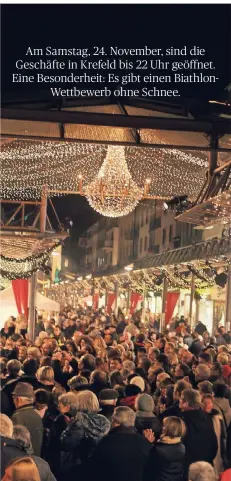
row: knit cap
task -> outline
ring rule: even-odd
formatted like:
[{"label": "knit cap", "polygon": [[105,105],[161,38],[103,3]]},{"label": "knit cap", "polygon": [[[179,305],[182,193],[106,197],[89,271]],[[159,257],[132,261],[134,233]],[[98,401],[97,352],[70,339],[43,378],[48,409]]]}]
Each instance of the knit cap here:
[{"label": "knit cap", "polygon": [[154,411],[154,401],[152,397],[148,394],[144,393],[137,397],[137,410],[141,411],[152,412]]},{"label": "knit cap", "polygon": [[140,376],[136,376],[131,379],[130,384],[138,386],[140,388],[141,392],[144,392],[145,388],[145,383],[142,377]]}]

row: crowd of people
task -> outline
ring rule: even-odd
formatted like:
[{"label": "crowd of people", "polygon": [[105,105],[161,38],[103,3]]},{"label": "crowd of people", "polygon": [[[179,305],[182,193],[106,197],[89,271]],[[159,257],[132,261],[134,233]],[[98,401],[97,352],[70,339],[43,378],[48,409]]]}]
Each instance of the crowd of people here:
[{"label": "crowd of people", "polygon": [[198,322],[192,330],[183,317],[173,319],[168,329],[158,333],[158,322],[148,312],[145,321],[141,321],[141,312],[126,316],[121,312],[109,315],[101,310],[95,312],[90,308],[83,309],[80,305],[77,309],[65,308],[56,319],[47,320],[38,315],[33,343],[28,340],[27,323],[23,317],[8,319],[1,330],[0,346],[1,407],[0,422],[1,444],[1,480],[9,481],[135,481],[229,481],[231,477],[231,335],[221,326],[212,337],[203,323]]}]

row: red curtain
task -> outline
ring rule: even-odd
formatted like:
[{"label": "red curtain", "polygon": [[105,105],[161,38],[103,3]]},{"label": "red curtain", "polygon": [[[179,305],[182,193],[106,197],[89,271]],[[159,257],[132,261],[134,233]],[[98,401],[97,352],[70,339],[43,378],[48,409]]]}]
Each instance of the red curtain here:
[{"label": "red curtain", "polygon": [[112,306],[115,301],[115,297],[116,297],[115,293],[108,293],[107,298],[107,313],[110,314],[112,309]]},{"label": "red curtain", "polygon": [[142,298],[142,296],[140,294],[132,292],[131,294],[130,301],[130,311],[132,315],[135,311],[138,303]]},{"label": "red curtain", "polygon": [[177,302],[179,297],[179,293],[178,293],[170,292],[172,293],[167,293],[166,305],[165,310],[165,324],[167,325],[171,319],[172,316]]},{"label": "red curtain", "polygon": [[18,279],[12,281],[12,286],[14,294],[16,304],[19,315],[20,314],[24,313],[27,320],[28,316],[28,280],[26,279]]},{"label": "red curtain", "polygon": [[93,298],[93,309],[96,310],[98,309],[99,301],[99,293],[94,293]]}]

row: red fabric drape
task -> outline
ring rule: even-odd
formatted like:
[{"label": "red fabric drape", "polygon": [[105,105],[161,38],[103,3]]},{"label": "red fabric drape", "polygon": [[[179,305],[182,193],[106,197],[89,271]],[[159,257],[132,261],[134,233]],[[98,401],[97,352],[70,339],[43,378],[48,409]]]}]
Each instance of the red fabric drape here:
[{"label": "red fabric drape", "polygon": [[28,317],[28,280],[26,279],[18,279],[12,281],[12,286],[14,294],[16,304],[19,315],[20,314],[24,313],[27,319]]},{"label": "red fabric drape", "polygon": [[133,314],[135,312],[137,305],[140,300],[142,300],[142,296],[140,294],[132,292],[131,294],[130,301],[130,313]]},{"label": "red fabric drape", "polygon": [[95,293],[93,296],[93,309],[96,310],[98,309],[99,301],[99,293]]},{"label": "red fabric drape", "polygon": [[21,299],[21,303],[22,309],[25,315],[26,319],[28,318],[28,287],[29,281],[26,279],[21,279],[20,290]]},{"label": "red fabric drape", "polygon": [[107,298],[107,313],[110,314],[112,309],[112,306],[115,301],[115,297],[116,297],[115,293],[108,293]]},{"label": "red fabric drape", "polygon": [[167,325],[171,319],[172,316],[177,302],[179,297],[179,293],[178,293],[170,292],[172,293],[167,293],[166,305],[165,312],[165,324]]},{"label": "red fabric drape", "polygon": [[14,294],[16,304],[17,308],[19,314],[22,314],[21,300],[20,295],[20,279],[16,280],[13,280],[12,282],[12,286]]}]

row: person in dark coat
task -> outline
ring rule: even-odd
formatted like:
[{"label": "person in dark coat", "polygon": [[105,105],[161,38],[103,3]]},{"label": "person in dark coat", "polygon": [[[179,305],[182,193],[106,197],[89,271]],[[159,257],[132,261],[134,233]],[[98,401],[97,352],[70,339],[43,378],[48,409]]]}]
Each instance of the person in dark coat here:
[{"label": "person in dark coat", "polygon": [[181,410],[181,416],[186,426],[186,434],[183,439],[186,450],[185,463],[185,472],[187,473],[190,464],[199,461],[204,461],[212,464],[217,454],[218,447],[216,435],[214,430],[212,417],[200,409],[201,401],[201,397],[198,391],[191,389],[185,389],[181,396],[179,405]]},{"label": "person in dark coat", "polygon": [[136,415],[135,424],[137,431],[141,434],[143,434],[143,431],[147,429],[151,429],[155,435],[155,439],[159,438],[161,431],[161,423],[159,419],[153,414],[154,408],[154,401],[152,397],[148,394],[141,394],[137,396],[135,403]]},{"label": "person in dark coat", "polygon": [[0,423],[1,445],[1,479],[3,478],[6,468],[10,462],[17,458],[27,457],[29,454],[36,464],[39,471],[41,481],[56,481],[56,480],[50,469],[48,463],[41,458],[36,456],[34,456],[31,444],[30,435],[28,430],[23,426],[17,426],[13,427],[13,422],[6,416],[0,413]]},{"label": "person in dark coat", "polygon": [[99,370],[95,369],[91,374],[90,379],[89,390],[90,390],[99,398],[100,393],[102,390],[110,388],[110,384],[108,382],[108,377],[107,373],[103,371],[98,369]]},{"label": "person in dark coat", "polygon": [[207,331],[207,327],[200,321],[199,321],[196,326],[195,329],[195,330],[198,334],[202,336],[205,331]]},{"label": "person in dark coat", "polygon": [[112,419],[112,429],[108,435],[103,438],[97,446],[89,460],[88,469],[85,473],[84,481],[91,479],[95,481],[126,481],[130,480],[135,481],[142,481],[145,468],[147,464],[152,444],[143,436],[136,432],[135,426],[135,414],[133,410],[128,407],[124,407],[120,406],[115,409]]},{"label": "person in dark coat", "polygon": [[173,416],[177,416],[177,417],[181,416],[181,410],[179,406],[179,401],[182,393],[185,389],[189,389],[191,388],[191,384],[183,380],[180,380],[175,383],[174,387],[173,396],[174,403],[170,406],[158,416],[160,420],[164,419],[166,417]]},{"label": "person in dark coat", "polygon": [[184,467],[185,447],[182,441],[182,437],[185,433],[185,426],[183,421],[177,417],[169,417],[164,419],[162,434],[158,442],[151,448],[148,464],[146,468],[144,477],[145,481],[183,481],[184,475]]},{"label": "person in dark coat", "polygon": [[75,417],[63,432],[60,437],[61,449],[61,461],[63,476],[63,478],[67,476],[68,481],[76,481],[77,478],[81,480],[88,462],[88,459],[99,442],[109,431],[111,426],[109,421],[105,417],[97,413],[100,411],[98,399],[95,394],[90,391],[80,391],[76,397],[76,407],[77,413]]},{"label": "person in dark coat", "polygon": [[104,389],[100,392],[99,396],[99,400],[101,411],[100,409],[100,414],[104,415],[109,421],[110,422],[112,421],[112,417],[114,412],[119,395],[118,391],[117,391],[113,389]]},{"label": "person in dark coat", "polygon": [[33,451],[36,456],[40,456],[43,440],[43,425],[42,420],[38,413],[35,410],[33,406],[33,388],[30,384],[26,383],[18,383],[15,388],[13,393],[13,397],[16,409],[12,417],[12,421],[14,425],[21,425],[26,426],[30,433]]},{"label": "person in dark coat", "polygon": [[120,399],[120,405],[129,407],[135,411],[135,402],[137,395],[141,393],[141,389],[137,386],[132,384],[128,384],[125,389],[124,395],[125,396]]}]

